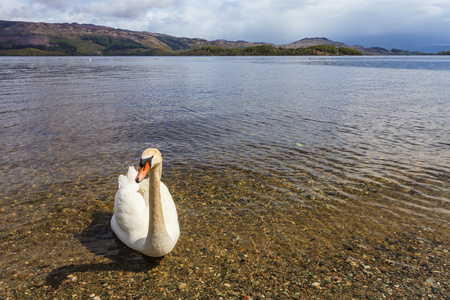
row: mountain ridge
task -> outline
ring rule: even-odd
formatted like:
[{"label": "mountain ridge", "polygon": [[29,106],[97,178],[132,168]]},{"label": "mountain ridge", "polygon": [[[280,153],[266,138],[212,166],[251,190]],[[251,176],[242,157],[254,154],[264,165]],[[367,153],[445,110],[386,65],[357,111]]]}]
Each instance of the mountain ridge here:
[{"label": "mountain ridge", "polygon": [[[364,54],[369,55],[381,54],[385,55],[394,54],[417,54],[401,50],[394,51],[378,47],[366,48],[358,45],[350,46],[340,42],[332,41],[326,38],[305,38],[288,44],[276,45],[272,43],[262,42],[232,41],[221,39],[210,41],[199,38],[176,37],[170,35],[145,31],[134,31],[123,29],[118,29],[101,25],[70,23],[52,23],[38,22],[4,21],[0,20],[0,52],[9,53],[13,50],[17,50],[33,48],[37,51],[59,51],[65,55],[101,55],[109,51],[118,55],[126,48],[127,54],[134,55],[141,53],[160,55],[176,54],[182,51],[199,49],[203,47],[210,46],[225,48],[242,48],[267,45],[285,49],[290,49],[320,45],[326,45],[338,47],[344,47],[360,51]],[[32,51],[29,55],[34,55]]]}]

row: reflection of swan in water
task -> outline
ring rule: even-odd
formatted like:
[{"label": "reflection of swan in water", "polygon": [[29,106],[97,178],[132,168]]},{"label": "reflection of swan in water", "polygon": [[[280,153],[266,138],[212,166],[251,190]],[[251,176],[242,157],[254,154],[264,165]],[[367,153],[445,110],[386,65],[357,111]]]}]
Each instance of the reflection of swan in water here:
[{"label": "reflection of swan in water", "polygon": [[[133,166],[129,167],[127,175],[119,175],[119,188],[115,196],[114,213],[111,222],[111,227],[119,239],[129,247],[148,256],[155,257],[160,257],[169,253],[174,247],[179,237],[179,227],[177,214],[175,205],[168,189],[161,181],[162,167],[162,156],[158,149],[148,148],[142,154],[140,165],[141,169],[138,173]],[[149,171],[149,180],[144,178]]]}]

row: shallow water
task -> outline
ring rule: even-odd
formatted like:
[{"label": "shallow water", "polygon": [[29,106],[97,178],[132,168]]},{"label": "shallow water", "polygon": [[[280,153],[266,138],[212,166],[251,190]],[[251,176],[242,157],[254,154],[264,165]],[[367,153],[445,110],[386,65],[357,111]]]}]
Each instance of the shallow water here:
[{"label": "shallow water", "polygon": [[[164,157],[163,178],[176,201],[185,236],[200,235],[202,229],[192,225],[195,219],[202,224],[230,229],[232,237],[266,248],[270,239],[289,249],[313,237],[327,244],[342,243],[357,232],[369,243],[404,233],[419,241],[438,235],[438,243],[448,246],[450,211],[450,59],[445,57],[422,57],[163,57],[158,59],[139,57],[106,57],[0,58],[1,182],[0,234],[2,238],[1,274],[10,275],[24,268],[32,269],[67,265],[67,258],[52,257],[51,251],[70,252],[72,258],[76,256],[80,242],[86,247],[86,236],[77,239],[99,212],[106,223],[112,212],[118,175],[125,172],[129,164],[137,165],[141,151],[147,147],[159,147]],[[110,237],[106,246],[98,241],[101,231],[87,237],[95,255],[111,255],[121,248]]]}]

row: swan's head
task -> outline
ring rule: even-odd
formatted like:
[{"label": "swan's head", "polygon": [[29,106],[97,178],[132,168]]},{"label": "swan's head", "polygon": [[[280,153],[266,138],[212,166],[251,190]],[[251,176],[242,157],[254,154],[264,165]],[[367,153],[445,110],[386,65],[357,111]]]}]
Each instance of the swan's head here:
[{"label": "swan's head", "polygon": [[159,150],[155,148],[149,148],[145,150],[144,150],[141,157],[140,164],[140,170],[138,174],[135,179],[137,183],[140,183],[145,177],[151,168],[153,168],[158,165],[162,164],[162,158],[161,154]]}]

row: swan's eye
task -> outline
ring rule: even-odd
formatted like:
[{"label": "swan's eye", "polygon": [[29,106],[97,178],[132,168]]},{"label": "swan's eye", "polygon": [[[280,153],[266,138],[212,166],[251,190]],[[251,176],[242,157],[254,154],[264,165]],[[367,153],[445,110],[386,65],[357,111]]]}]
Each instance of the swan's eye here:
[{"label": "swan's eye", "polygon": [[144,168],[145,167],[145,163],[148,163],[151,167],[151,164],[153,156],[152,157],[144,159],[141,158],[140,162],[139,164],[140,168]]}]

